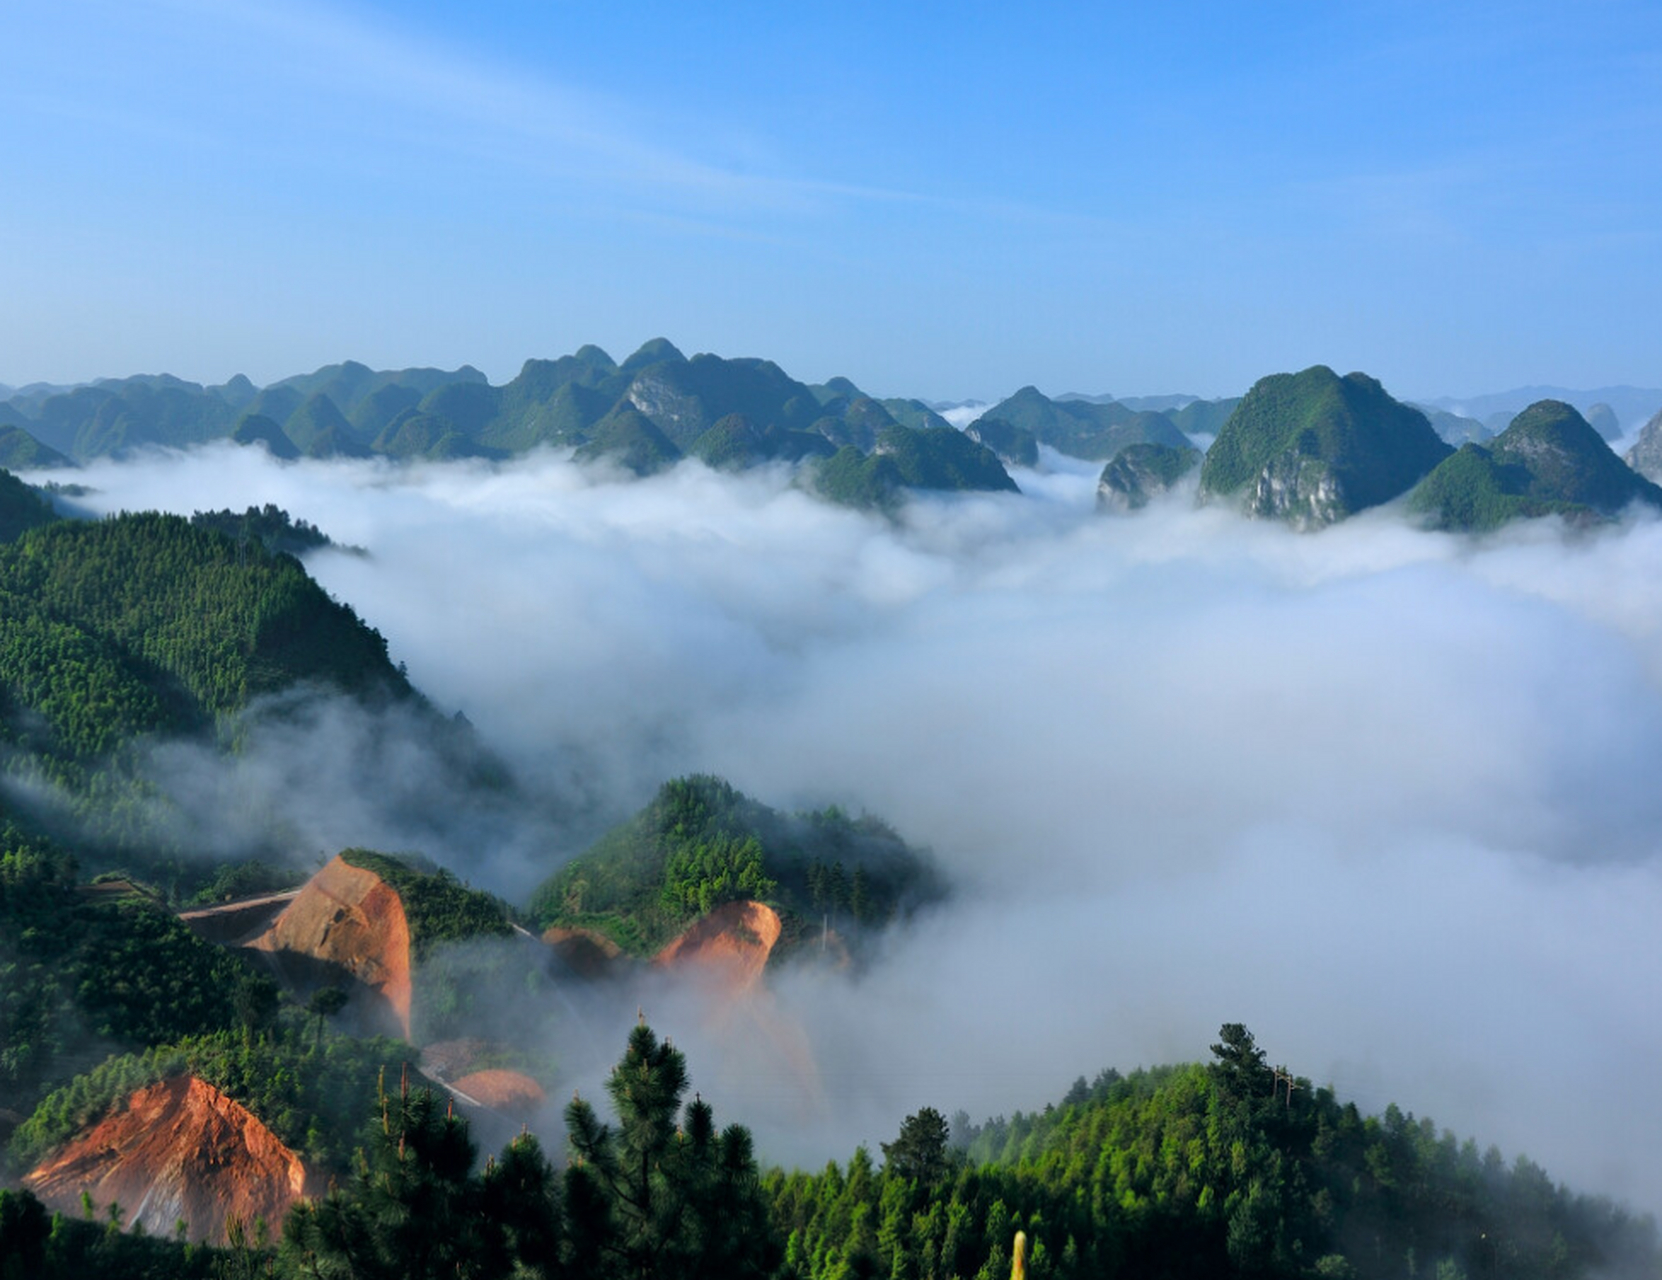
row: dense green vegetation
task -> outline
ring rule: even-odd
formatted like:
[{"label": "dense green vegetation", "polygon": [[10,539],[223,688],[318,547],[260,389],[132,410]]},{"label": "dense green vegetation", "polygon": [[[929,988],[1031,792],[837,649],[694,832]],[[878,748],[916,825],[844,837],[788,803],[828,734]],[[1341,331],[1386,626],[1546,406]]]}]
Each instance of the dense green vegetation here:
[{"label": "dense green vegetation", "polygon": [[1146,506],[1150,499],[1170,489],[1176,482],[1199,466],[1202,454],[1192,447],[1177,449],[1165,445],[1141,443],[1127,446],[1106,465],[1099,479],[1098,490],[1099,509],[1118,510],[1136,510]]},{"label": "dense green vegetation", "polygon": [[57,518],[48,501],[8,471],[0,470],[0,543],[10,542],[26,531],[48,523]]},{"label": "dense green vegetation", "polygon": [[540,926],[587,927],[605,933],[632,954],[651,954],[699,916],[729,900],[756,899],[775,905],[798,930],[829,915],[841,928],[876,927],[941,895],[941,885],[931,865],[882,822],[866,815],[855,819],[836,808],[786,816],[747,797],[719,778],[691,777],[666,783],[650,804],[540,886],[531,898],[530,913]]},{"label": "dense green vegetation", "polygon": [[1513,519],[1558,515],[1578,524],[1610,519],[1633,501],[1662,509],[1662,489],[1624,464],[1573,407],[1558,401],[1540,401],[1526,408],[1502,433],[1483,445],[1467,444],[1428,475],[1409,496],[1408,507],[1435,529],[1489,531]]},{"label": "dense green vegetation", "polygon": [[1007,465],[1031,468],[1038,466],[1039,457],[1037,436],[1031,431],[998,417],[984,416],[965,428],[965,433],[969,438],[987,446]]},{"label": "dense green vegetation", "polygon": [[417,960],[426,959],[439,944],[483,937],[512,937],[512,909],[499,899],[465,885],[449,871],[408,855],[397,858],[369,850],[348,848],[339,855],[344,862],[373,872],[397,892],[409,926],[412,950]]},{"label": "dense green vegetation", "polygon": [[137,1091],[153,1083],[185,1074],[195,1075],[243,1105],[311,1167],[343,1174],[348,1170],[365,1119],[376,1096],[376,1081],[389,1071],[396,1075],[410,1058],[410,1049],[400,1041],[315,1034],[292,1017],[290,1026],[258,1035],[221,1032],[189,1037],[135,1054],[114,1056],[45,1097],[10,1139],[12,1166],[24,1171],[120,1106]]},{"label": "dense green vegetation", "polygon": [[81,886],[73,859],[9,826],[0,835],[0,1096],[27,1109],[50,1081],[61,1078],[111,1049],[171,1044],[186,1036],[231,1029],[254,1031],[271,1024],[278,1000],[276,987],[239,955],[203,941],[152,900],[119,881]]},{"label": "dense green vegetation", "polygon": [[[101,849],[142,853],[147,866],[164,854],[153,829],[157,810],[134,765],[145,738],[185,735],[235,746],[238,718],[255,698],[305,685],[342,691],[376,706],[390,701],[426,708],[388,658],[385,640],[315,584],[295,558],[268,550],[265,541],[314,541],[320,534],[273,507],[239,516],[210,512],[197,523],[156,513],[48,523],[0,547],[0,769],[51,785],[41,791],[75,818]],[[448,728],[434,738],[461,749]],[[236,525],[237,537],[207,526]]]},{"label": "dense green vegetation", "polygon": [[10,471],[66,467],[74,465],[67,457],[44,444],[20,426],[0,423],[0,467]]},{"label": "dense green vegetation", "polygon": [[[0,548],[0,591],[16,601],[6,614],[8,623],[25,616],[73,631],[150,675],[151,696],[182,694],[190,711],[209,718],[241,709],[251,697],[304,680],[320,681],[347,692],[408,697],[411,687],[388,663],[385,640],[317,586],[293,557],[272,554],[261,544],[237,541],[179,517],[150,513],[93,521],[58,521]],[[97,683],[66,678],[64,682],[97,699]],[[16,649],[14,642],[0,642],[0,653]]]},{"label": "dense green vegetation", "polygon": [[1063,1105],[974,1127],[962,1114],[953,1125],[954,1151],[941,1151],[938,1127],[909,1121],[880,1171],[862,1149],[846,1166],[832,1165],[819,1175],[772,1173],[767,1182],[777,1228],[786,1238],[786,1275],[807,1278],[876,1275],[1004,1280],[1014,1231],[1027,1232],[1033,1277],[1353,1277],[1552,1277],[1653,1274],[1659,1260],[1654,1222],[1634,1218],[1608,1202],[1571,1196],[1525,1158],[1511,1165],[1391,1106],[1383,1117],[1367,1117],[1307,1080],[1273,1068],[1243,1027],[1225,1026],[1214,1064],[1101,1075],[1092,1087],[1079,1080]]},{"label": "dense green vegetation", "polygon": [[920,430],[890,425],[877,434],[874,453],[862,454],[855,445],[845,445],[835,454],[816,463],[811,473],[812,487],[823,496],[840,503],[864,509],[893,510],[903,498],[903,490],[1020,492],[991,448],[952,428]]},{"label": "dense green vegetation", "polygon": [[[1525,1157],[1508,1162],[1393,1106],[1373,1117],[1271,1062],[1243,1026],[1225,1024],[1211,1062],[1079,1079],[1060,1104],[976,1125],[926,1107],[905,1120],[879,1168],[865,1148],[817,1173],[757,1170],[748,1133],[737,1124],[718,1132],[708,1103],[684,1101],[691,1083],[683,1055],[640,1025],[606,1085],[616,1120],[607,1124],[580,1098],[566,1109],[570,1161],[562,1172],[524,1135],[481,1168],[467,1125],[424,1091],[380,1092],[352,1176],[290,1215],[280,1247],[212,1252],[282,1277],[631,1277],[641,1280],[774,1276],[781,1280],[890,1276],[927,1280],[1005,1280],[1016,1231],[1025,1233],[1032,1280],[1132,1276],[1171,1280],[1475,1280],[1502,1275],[1524,1280],[1639,1279],[1662,1267],[1655,1224],[1607,1201],[1571,1195]],[[0,1198],[0,1256],[29,1257],[38,1276],[61,1276],[68,1223],[53,1224],[28,1195]],[[155,1270],[107,1274],[194,1275],[192,1256],[173,1244],[153,1251]]]},{"label": "dense green vegetation", "polygon": [[251,507],[240,513],[227,509],[193,513],[190,523],[199,528],[214,530],[241,544],[258,540],[272,554],[284,553],[298,557],[308,551],[335,545],[327,535],[305,520],[296,520],[286,511],[268,502],[262,507]]},{"label": "dense green vegetation", "polygon": [[[886,431],[945,432],[951,428],[919,400],[870,398],[844,378],[820,388],[807,388],[770,361],[699,354],[689,358],[664,339],[653,339],[620,364],[593,345],[554,360],[528,360],[514,380],[495,388],[472,368],[377,373],[350,361],[258,390],[242,378],[214,388],[167,378],[126,379],[4,404],[0,427],[19,433],[20,448],[34,438],[79,461],[145,444],[184,446],[221,438],[265,448],[279,459],[380,456],[399,459],[506,458],[540,446],[571,447],[579,461],[607,460],[637,475],[650,475],[692,455],[724,469],[828,456],[846,444],[868,456]],[[912,461],[934,477],[882,485],[886,494],[903,487],[1008,487],[965,447],[949,457],[934,443]]]},{"label": "dense green vegetation", "polygon": [[1392,399],[1376,380],[1357,372],[1341,378],[1323,365],[1299,373],[1271,375],[1256,383],[1223,426],[1206,455],[1200,476],[1201,495],[1236,500],[1252,515],[1285,518],[1302,525],[1322,525],[1390,500],[1407,490],[1452,452],[1419,411]]}]

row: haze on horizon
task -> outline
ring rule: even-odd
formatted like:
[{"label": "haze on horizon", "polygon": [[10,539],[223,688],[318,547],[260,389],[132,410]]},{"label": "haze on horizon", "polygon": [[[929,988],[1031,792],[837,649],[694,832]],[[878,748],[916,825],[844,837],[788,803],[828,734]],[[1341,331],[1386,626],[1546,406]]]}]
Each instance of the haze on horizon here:
[{"label": "haze on horizon", "polygon": [[1662,11],[1643,0],[1335,6],[1297,0],[1241,8],[1056,6],[1036,14],[930,3],[878,11],[841,4],[599,7],[346,0],[29,1],[0,17],[9,56],[0,87],[0,158],[17,194],[0,212],[0,383],[59,382],[164,371],[212,384],[241,371],[261,383],[351,357],[376,367],[475,364],[500,383],[525,360],[597,342],[620,356],[658,332],[690,351],[766,356],[809,382],[845,374],[873,393],[991,400],[1029,382],[1049,392],[1237,394],[1262,374],[1320,363],[1372,373],[1399,397],[1465,396],[1522,385],[1657,385],[1653,306],[1661,280]]}]

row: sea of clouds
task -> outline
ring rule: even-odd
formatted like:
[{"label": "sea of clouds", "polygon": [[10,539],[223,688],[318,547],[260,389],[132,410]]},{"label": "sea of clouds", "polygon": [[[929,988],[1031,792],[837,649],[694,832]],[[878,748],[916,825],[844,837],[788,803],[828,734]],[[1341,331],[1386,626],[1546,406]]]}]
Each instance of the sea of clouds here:
[{"label": "sea of clouds", "polygon": [[[1390,1103],[1544,1165],[1556,1179],[1662,1209],[1662,1097],[1651,1085],[1662,1043],[1662,521],[1640,518],[1588,535],[1538,521],[1483,540],[1421,532],[1387,509],[1308,535],[1172,497],[1131,518],[1096,514],[1095,468],[1048,455],[1045,471],[1015,473],[1024,494],[919,498],[897,523],[820,503],[773,469],[725,476],[691,463],[639,482],[544,454],[510,464],[275,463],[259,450],[216,447],[97,464],[61,478],[91,487],[84,510],[191,510],[275,503],[369,553],[313,552],[307,568],[387,638],[392,657],[442,710],[463,712],[539,803],[432,836],[435,857],[513,900],[675,775],[710,771],[777,808],[838,804],[879,814],[934,855],[957,887],[951,903],[890,934],[858,975],[803,968],[779,976],[765,1006],[713,1019],[667,989],[647,1016],[688,1051],[695,1083],[723,1120],[750,1123],[767,1158],[816,1163],[889,1137],[921,1105],[982,1116],[1040,1107],[1100,1068],[1202,1058],[1222,1021],[1246,1022],[1274,1060],[1376,1111]],[[218,805],[260,813],[306,782],[306,848],[420,840],[364,793],[374,735],[337,710],[255,739],[233,779],[198,783],[178,803],[209,831]],[[616,1055],[635,1004],[578,1044],[556,1047],[581,1073]],[[205,762],[158,759],[159,777],[202,779]],[[430,761],[400,761],[423,792],[442,787]]]}]

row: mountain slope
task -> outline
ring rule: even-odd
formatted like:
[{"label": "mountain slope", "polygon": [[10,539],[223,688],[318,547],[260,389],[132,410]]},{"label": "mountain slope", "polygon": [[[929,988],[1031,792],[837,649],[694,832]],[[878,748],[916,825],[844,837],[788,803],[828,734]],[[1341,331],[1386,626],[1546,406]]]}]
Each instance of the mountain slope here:
[{"label": "mountain slope", "polygon": [[827,913],[845,928],[876,927],[942,895],[942,885],[929,862],[882,822],[868,817],[853,819],[837,809],[788,816],[750,799],[719,778],[691,777],[665,783],[652,803],[538,887],[528,909],[541,928],[586,929],[605,935],[636,956],[652,955],[693,922],[732,902],[766,903],[780,913],[788,942]]},{"label": "mountain slope", "polygon": [[1437,467],[1411,494],[1407,505],[1433,528],[1466,531],[1489,531],[1513,519],[1557,515],[1582,523],[1612,518],[1635,501],[1662,510],[1662,489],[1622,462],[1603,439],[1572,406],[1558,401],[1540,401],[1521,412],[1504,431],[1485,445],[1469,444]]},{"label": "mountain slope", "polygon": [[1404,492],[1453,451],[1438,437],[1422,413],[1391,398],[1377,381],[1359,372],[1341,378],[1323,365],[1299,373],[1270,375],[1254,385],[1221,428],[1201,467],[1201,497],[1236,501],[1249,515],[1282,519],[1301,527],[1319,527],[1391,499]]}]

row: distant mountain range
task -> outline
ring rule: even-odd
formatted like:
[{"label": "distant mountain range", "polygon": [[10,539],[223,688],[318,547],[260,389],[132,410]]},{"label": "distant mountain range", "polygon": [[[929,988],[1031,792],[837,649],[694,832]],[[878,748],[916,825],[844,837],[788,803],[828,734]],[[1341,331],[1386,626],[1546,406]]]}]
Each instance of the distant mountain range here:
[{"label": "distant mountain range", "polygon": [[[644,477],[692,457],[725,471],[773,464],[796,468],[798,483],[837,503],[895,513],[911,491],[1020,492],[1009,471],[1045,467],[1045,451],[1105,465],[1099,493],[1104,511],[1134,511],[1193,470],[1197,445],[1210,445],[1197,485],[1202,500],[1232,502],[1248,513],[1315,528],[1404,495],[1459,447],[1457,492],[1471,483],[1518,501],[1484,503],[1481,520],[1464,498],[1424,499],[1413,510],[1442,528],[1485,527],[1495,511],[1524,516],[1558,511],[1590,519],[1613,515],[1612,494],[1633,488],[1588,480],[1633,474],[1617,457],[1596,454],[1579,431],[1566,457],[1588,473],[1572,481],[1566,468],[1521,480],[1516,458],[1480,481],[1469,446],[1504,460],[1517,451],[1496,443],[1529,405],[1561,404],[1606,447],[1662,408],[1662,389],[1528,387],[1484,396],[1401,403],[1365,374],[1338,375],[1322,366],[1259,380],[1245,397],[1209,400],[1178,394],[1118,398],[1072,392],[1053,398],[1028,385],[994,405],[874,397],[843,376],[807,385],[766,359],[686,355],[665,338],[655,338],[620,363],[596,345],[551,360],[529,359],[515,378],[498,387],[472,366],[376,371],[350,360],[259,387],[242,375],[210,387],[162,374],[103,380],[69,389],[36,383],[0,396],[0,468],[33,472],[152,447],[185,448],[221,439],[267,450],[276,458],[505,459],[545,446]],[[1662,446],[1635,448],[1628,462],[1657,471]],[[1642,486],[1629,499],[1652,500]]]},{"label": "distant mountain range", "polygon": [[1464,397],[1445,396],[1416,402],[1423,406],[1482,421],[1498,434],[1515,415],[1534,403],[1545,400],[1559,401],[1573,406],[1591,421],[1595,407],[1602,404],[1612,412],[1619,429],[1613,434],[1601,430],[1607,439],[1617,438],[1637,428],[1662,408],[1662,388],[1643,388],[1624,385],[1597,388],[1589,390],[1542,385],[1515,388],[1507,391]]}]

